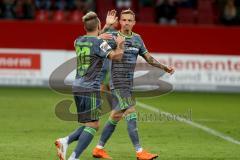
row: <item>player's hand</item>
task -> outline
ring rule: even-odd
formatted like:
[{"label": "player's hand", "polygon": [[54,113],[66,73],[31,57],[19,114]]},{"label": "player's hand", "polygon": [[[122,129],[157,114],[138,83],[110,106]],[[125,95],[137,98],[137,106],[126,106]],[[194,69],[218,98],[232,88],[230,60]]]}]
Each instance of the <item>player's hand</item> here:
[{"label": "player's hand", "polygon": [[106,24],[110,26],[111,25],[113,25],[116,21],[117,23],[118,17],[116,17],[117,11],[115,10],[110,10],[112,11],[108,11],[106,19]]},{"label": "player's hand", "polygon": [[173,73],[174,75],[175,69],[171,67],[170,67],[166,67],[165,70],[166,72],[172,75]]},{"label": "player's hand", "polygon": [[98,36],[98,37],[104,40],[109,40],[113,38],[111,34],[105,33],[101,34]]},{"label": "player's hand", "polygon": [[124,45],[125,39],[123,36],[119,35],[116,37],[114,37],[114,39],[117,44],[118,48],[122,49],[123,50],[124,49]]}]

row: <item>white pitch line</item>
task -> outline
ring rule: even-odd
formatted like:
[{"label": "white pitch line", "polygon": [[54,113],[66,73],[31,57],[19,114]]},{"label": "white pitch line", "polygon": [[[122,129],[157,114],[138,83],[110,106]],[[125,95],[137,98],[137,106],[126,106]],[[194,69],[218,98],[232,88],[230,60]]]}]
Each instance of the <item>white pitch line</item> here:
[{"label": "white pitch line", "polygon": [[179,117],[167,112],[165,112],[154,107],[140,102],[137,102],[137,105],[142,108],[145,109],[146,109],[153,112],[160,113],[161,113],[168,117],[173,118],[174,118],[179,121],[185,123],[189,125],[200,129],[210,134],[225,140],[232,143],[239,145],[240,145],[240,141],[236,140],[233,138],[217,131],[208,127],[202,125],[192,121],[188,120],[184,118]]},{"label": "white pitch line", "polygon": [[224,120],[210,119],[195,119],[195,121],[202,122],[219,122],[217,123],[222,122],[227,122]]}]

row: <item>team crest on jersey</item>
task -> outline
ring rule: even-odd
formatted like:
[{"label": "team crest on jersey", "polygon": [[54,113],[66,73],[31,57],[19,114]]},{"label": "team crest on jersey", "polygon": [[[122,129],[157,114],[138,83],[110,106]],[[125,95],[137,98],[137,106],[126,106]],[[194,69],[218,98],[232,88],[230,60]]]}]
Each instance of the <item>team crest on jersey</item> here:
[{"label": "team crest on jersey", "polygon": [[100,46],[101,49],[105,52],[110,49],[112,48],[106,43],[108,42],[104,41]]}]

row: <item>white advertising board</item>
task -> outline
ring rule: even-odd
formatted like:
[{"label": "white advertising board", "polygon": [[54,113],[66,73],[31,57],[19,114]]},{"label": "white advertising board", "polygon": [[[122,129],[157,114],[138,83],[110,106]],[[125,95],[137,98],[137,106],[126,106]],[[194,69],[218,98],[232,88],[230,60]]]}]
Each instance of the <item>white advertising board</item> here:
[{"label": "white advertising board", "polygon": [[[219,91],[240,92],[240,56],[205,55],[183,54],[176,54],[152,53],[153,56],[162,63],[174,67],[176,71],[172,76],[165,74],[161,78],[161,79],[171,83],[175,90],[206,91]],[[74,57],[75,55],[74,51],[56,50],[42,50],[20,49],[0,49],[0,85],[5,86],[47,86],[51,74],[55,69],[68,60]],[[72,71],[66,79],[68,81],[72,81],[75,75],[75,71]],[[145,62],[145,60],[139,57],[138,62]]]}]

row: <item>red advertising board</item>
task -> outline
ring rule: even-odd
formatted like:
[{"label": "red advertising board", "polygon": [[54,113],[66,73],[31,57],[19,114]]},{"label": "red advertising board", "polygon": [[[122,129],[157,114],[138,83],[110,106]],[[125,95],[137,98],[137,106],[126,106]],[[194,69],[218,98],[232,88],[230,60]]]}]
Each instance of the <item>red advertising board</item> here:
[{"label": "red advertising board", "polygon": [[0,69],[9,69],[26,70],[40,70],[41,68],[41,59],[40,54],[23,54],[5,53],[0,53]]},{"label": "red advertising board", "polygon": [[[140,34],[145,43],[146,46],[150,52],[159,53],[170,53],[168,54],[177,53],[198,54],[231,55],[240,55],[240,47],[239,43],[240,31],[240,27],[209,26],[169,26],[151,25],[137,24],[134,28],[134,32]],[[0,48],[12,48],[35,49],[53,49],[74,50],[73,44],[75,39],[79,36],[85,34],[83,24],[60,22],[45,22],[23,21],[0,21]]]}]

